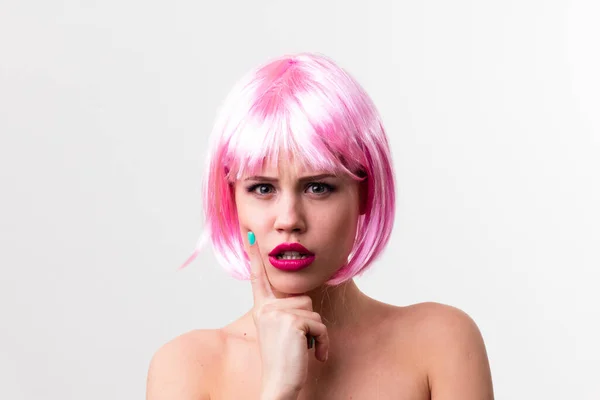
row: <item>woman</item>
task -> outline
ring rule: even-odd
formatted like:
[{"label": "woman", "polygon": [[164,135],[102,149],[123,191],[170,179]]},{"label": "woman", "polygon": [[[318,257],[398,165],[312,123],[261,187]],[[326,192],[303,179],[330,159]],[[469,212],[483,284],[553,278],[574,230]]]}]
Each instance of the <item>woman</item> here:
[{"label": "woman", "polygon": [[395,399],[478,400],[494,398],[486,350],[477,326],[463,311],[444,305],[428,303],[399,307],[380,302],[361,293],[352,278],[369,268],[388,242],[394,217],[394,180],[387,138],[374,104],[358,83],[335,63],[322,55],[303,53],[275,59],[246,75],[233,89],[222,107],[211,138],[203,190],[207,231],[203,239],[210,239],[219,262],[234,277],[251,281],[255,304],[245,315],[221,329],[192,331],[172,340],[157,351],[152,360],[148,376],[147,399]]}]

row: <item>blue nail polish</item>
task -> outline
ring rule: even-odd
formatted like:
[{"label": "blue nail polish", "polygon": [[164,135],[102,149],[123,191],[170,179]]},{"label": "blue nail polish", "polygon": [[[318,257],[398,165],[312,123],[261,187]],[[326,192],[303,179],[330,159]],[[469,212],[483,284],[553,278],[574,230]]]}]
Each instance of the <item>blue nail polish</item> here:
[{"label": "blue nail polish", "polygon": [[248,239],[250,246],[254,245],[255,241],[256,241],[255,236],[253,232],[248,232]]}]

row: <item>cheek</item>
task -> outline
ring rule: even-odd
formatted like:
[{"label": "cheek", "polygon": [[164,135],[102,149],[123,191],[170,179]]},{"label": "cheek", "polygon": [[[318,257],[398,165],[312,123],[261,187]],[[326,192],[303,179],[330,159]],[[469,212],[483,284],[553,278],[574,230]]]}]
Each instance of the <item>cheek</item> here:
[{"label": "cheek", "polygon": [[339,238],[340,236],[341,245],[344,250],[346,258],[350,252],[354,244],[356,233],[357,221],[358,213],[348,213],[340,225]]},{"label": "cheek", "polygon": [[250,230],[259,235],[264,232],[269,223],[268,219],[263,210],[258,209],[252,206],[251,202],[242,202],[236,206],[240,228],[243,233]]},{"label": "cheek", "polygon": [[350,203],[338,204],[320,213],[320,218],[316,219],[314,226],[318,227],[319,234],[321,242],[327,242],[333,244],[338,252],[346,253],[350,252],[354,243],[358,218],[358,211],[357,207],[353,207],[354,203]]}]

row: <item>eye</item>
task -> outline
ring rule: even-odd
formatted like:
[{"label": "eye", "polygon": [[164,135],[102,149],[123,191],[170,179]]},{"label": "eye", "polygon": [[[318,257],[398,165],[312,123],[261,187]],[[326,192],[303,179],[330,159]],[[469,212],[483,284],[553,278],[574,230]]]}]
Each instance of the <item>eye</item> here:
[{"label": "eye", "polygon": [[334,191],[334,187],[331,185],[321,182],[313,182],[309,184],[308,185],[308,189],[312,189],[311,193],[314,194],[318,195],[322,195],[330,193]]},{"label": "eye", "polygon": [[264,184],[256,184],[249,187],[247,189],[248,192],[260,195],[267,195],[272,193],[273,186],[270,184],[266,184],[262,183]]}]

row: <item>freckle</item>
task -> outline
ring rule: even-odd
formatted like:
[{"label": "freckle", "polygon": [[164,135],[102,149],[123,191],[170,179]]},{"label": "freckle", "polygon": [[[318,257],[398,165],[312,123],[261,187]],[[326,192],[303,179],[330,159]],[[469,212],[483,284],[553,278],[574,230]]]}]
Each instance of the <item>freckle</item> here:
[{"label": "freckle", "polygon": [[244,333],[244,336],[246,336],[246,333]]}]

